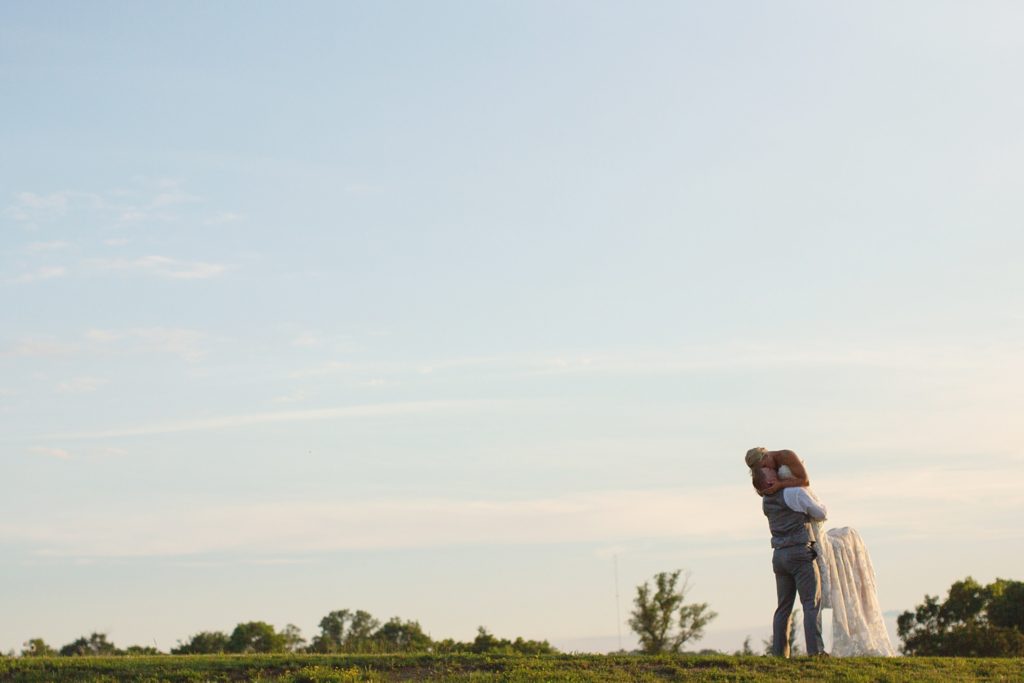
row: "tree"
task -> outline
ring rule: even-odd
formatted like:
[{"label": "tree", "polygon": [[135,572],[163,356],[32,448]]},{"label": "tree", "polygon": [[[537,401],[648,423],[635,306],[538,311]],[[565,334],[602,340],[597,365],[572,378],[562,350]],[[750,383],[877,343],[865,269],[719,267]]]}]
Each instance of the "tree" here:
[{"label": "tree", "polygon": [[362,652],[367,651],[368,647],[372,641],[374,632],[380,627],[380,622],[366,611],[358,610],[351,616],[348,627],[348,631],[343,642],[343,650],[351,652]]},{"label": "tree", "polygon": [[46,644],[44,640],[40,638],[33,638],[23,644],[23,648],[21,652],[21,656],[26,657],[32,657],[53,656],[57,654],[56,650]]},{"label": "tree", "polygon": [[418,651],[422,652],[429,651],[433,643],[430,637],[423,632],[420,624],[416,621],[403,621],[397,617],[393,617],[379,628],[372,636],[375,646],[374,650],[388,652],[409,652]]},{"label": "tree", "polygon": [[163,654],[154,646],[147,646],[133,645],[126,648],[122,654],[130,656],[150,656]]},{"label": "tree", "polygon": [[280,635],[284,642],[284,649],[289,652],[298,652],[302,651],[307,641],[301,635],[301,630],[293,624],[288,624],[281,630]]},{"label": "tree", "polygon": [[238,624],[228,639],[227,651],[233,653],[260,653],[281,652],[285,651],[285,638],[280,634],[276,633],[271,625],[261,621],[254,621]]},{"label": "tree", "polygon": [[987,587],[989,597],[986,612],[989,623],[997,627],[1014,629],[1024,633],[1024,582],[998,579]]},{"label": "tree", "polygon": [[751,646],[751,637],[749,634],[744,641],[741,649],[734,652],[733,655],[736,656],[752,656],[755,654]]},{"label": "tree", "polygon": [[901,649],[907,655],[937,656],[1008,657],[1024,656],[1024,583],[999,579],[985,587],[970,577],[951,585],[945,601],[940,603],[938,597],[925,595],[924,602],[911,611],[906,611],[897,618],[898,634],[903,643]]},{"label": "tree", "polygon": [[362,610],[352,612],[347,609],[332,611],[319,622],[320,634],[314,637],[309,649],[314,652],[326,653],[341,652],[365,652],[372,648],[372,640],[375,630],[380,626],[380,622],[367,612]]},{"label": "tree", "polygon": [[118,654],[116,646],[108,641],[106,634],[93,632],[88,638],[83,636],[72,642],[62,647],[59,654],[63,656],[84,656],[113,655]]},{"label": "tree", "polygon": [[527,655],[548,654],[555,654],[559,651],[551,646],[548,641],[542,641],[526,640],[518,636],[515,641],[495,637],[484,627],[480,625],[476,638],[463,649],[458,647],[462,643],[457,643],[454,649],[447,647],[447,642],[443,643],[444,647],[438,649],[445,651],[466,651],[475,653],[504,654],[523,654]]},{"label": "tree", "polygon": [[349,618],[349,610],[344,609],[331,612],[319,621],[320,634],[314,637],[309,649],[314,652],[325,653],[331,653],[340,651],[346,629],[346,625]]},{"label": "tree", "polygon": [[179,640],[179,646],[171,650],[171,654],[216,654],[226,652],[228,647],[229,639],[228,635],[218,630],[213,632],[201,632],[192,636],[187,643],[182,644]]},{"label": "tree", "polygon": [[668,652],[678,652],[687,641],[701,639],[704,627],[718,615],[708,610],[708,603],[683,604],[689,588],[688,576],[684,579],[682,587],[677,587],[682,570],[671,572],[661,572],[654,576],[655,589],[653,593],[647,581],[637,587],[637,594],[634,600],[635,607],[628,623],[640,638],[642,651],[649,654]]}]

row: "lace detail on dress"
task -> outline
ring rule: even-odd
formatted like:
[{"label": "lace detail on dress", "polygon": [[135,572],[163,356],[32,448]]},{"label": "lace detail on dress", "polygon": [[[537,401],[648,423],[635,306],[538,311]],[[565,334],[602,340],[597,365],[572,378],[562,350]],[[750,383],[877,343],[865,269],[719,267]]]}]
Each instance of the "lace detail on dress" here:
[{"label": "lace detail on dress", "polygon": [[875,574],[866,546],[857,531],[848,527],[833,529],[824,534],[822,522],[814,522],[811,526],[818,553],[818,561],[821,577],[822,599],[821,608],[832,608],[833,656],[896,656],[888,635],[878,601]]}]

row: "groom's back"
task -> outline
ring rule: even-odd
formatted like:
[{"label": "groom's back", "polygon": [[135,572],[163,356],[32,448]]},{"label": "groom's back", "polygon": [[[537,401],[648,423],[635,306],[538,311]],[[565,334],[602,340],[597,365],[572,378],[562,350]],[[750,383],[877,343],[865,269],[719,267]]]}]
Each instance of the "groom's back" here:
[{"label": "groom's back", "polygon": [[768,520],[772,536],[771,543],[773,548],[778,548],[808,544],[810,540],[809,525],[809,519],[807,515],[793,510],[786,505],[784,497],[784,489],[780,489],[774,493],[763,497],[763,510]]}]

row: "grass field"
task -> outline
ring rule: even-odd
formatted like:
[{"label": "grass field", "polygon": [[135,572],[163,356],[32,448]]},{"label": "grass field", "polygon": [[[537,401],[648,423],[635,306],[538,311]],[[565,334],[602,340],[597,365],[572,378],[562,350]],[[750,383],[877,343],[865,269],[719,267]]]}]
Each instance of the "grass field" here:
[{"label": "grass field", "polygon": [[0,681],[61,683],[71,681],[152,683],[254,681],[281,683],[302,683],[376,681],[683,681],[1024,681],[1024,659],[921,658],[807,659],[781,660],[763,657],[700,656],[645,657],[633,656],[568,655],[530,656],[506,655],[361,655],[344,656],[290,655],[200,656],[0,658]]}]

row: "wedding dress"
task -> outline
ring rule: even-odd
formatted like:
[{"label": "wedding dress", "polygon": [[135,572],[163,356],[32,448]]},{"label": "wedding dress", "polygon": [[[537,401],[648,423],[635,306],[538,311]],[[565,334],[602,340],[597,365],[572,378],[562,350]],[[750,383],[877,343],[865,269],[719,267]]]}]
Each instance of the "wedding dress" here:
[{"label": "wedding dress", "polygon": [[[817,560],[821,577],[821,609],[831,608],[833,641],[831,655],[836,656],[895,656],[896,652],[889,639],[878,600],[875,573],[867,548],[857,531],[849,527],[825,530],[822,522],[812,520],[811,530],[818,556]],[[814,493],[808,488],[808,493],[814,498]]]},{"label": "wedding dress", "polygon": [[823,523],[815,521],[811,524],[818,554],[818,563],[821,576],[822,608],[832,608],[832,656],[896,656],[888,635],[878,601],[874,570],[866,546],[857,531],[849,527],[831,529],[824,533]]}]

